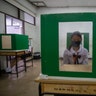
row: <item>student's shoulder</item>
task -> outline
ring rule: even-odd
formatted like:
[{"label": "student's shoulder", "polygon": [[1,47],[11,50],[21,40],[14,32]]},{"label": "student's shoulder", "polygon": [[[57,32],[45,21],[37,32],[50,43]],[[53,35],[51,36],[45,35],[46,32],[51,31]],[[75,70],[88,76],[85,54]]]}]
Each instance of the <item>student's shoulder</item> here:
[{"label": "student's shoulder", "polygon": [[70,51],[67,49],[65,49],[64,54],[68,54]]},{"label": "student's shoulder", "polygon": [[66,49],[65,48],[64,52],[68,52],[70,50]]},{"label": "student's shoulder", "polygon": [[83,52],[89,53],[87,52],[89,51],[85,48],[82,48]]}]

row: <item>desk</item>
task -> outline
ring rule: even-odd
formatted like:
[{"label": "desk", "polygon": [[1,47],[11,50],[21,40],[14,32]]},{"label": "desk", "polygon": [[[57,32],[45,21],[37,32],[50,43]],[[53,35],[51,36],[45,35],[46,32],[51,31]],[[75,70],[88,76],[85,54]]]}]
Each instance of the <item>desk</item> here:
[{"label": "desk", "polygon": [[[19,62],[17,60],[18,56],[24,55],[25,54],[25,50],[18,50],[20,51],[12,50],[3,50],[5,51],[1,50],[0,52],[0,56],[15,56],[16,60],[15,58],[16,62],[16,73],[14,73],[12,74],[17,74],[17,78],[18,76],[18,72],[19,74],[18,70],[18,66],[17,62]],[[25,59],[27,58],[23,58],[25,71],[26,73],[26,62]],[[11,60],[11,59],[10,58],[10,60]],[[8,66],[7,65],[7,67],[8,67]]]},{"label": "desk", "polygon": [[77,80],[70,80],[56,79],[41,79],[38,77],[35,81],[35,82],[39,82],[40,83],[39,86],[39,96],[43,96],[45,94],[52,94],[57,96],[58,93],[58,96],[61,96],[63,93],[63,96],[65,95],[66,96],[75,96],[73,95],[78,96],[82,96],[80,95],[85,96],[94,96],[95,95],[96,96],[96,81],[88,81],[84,80],[86,81],[81,80],[83,81]]},{"label": "desk", "polygon": [[60,72],[61,71],[65,71],[78,72],[92,72],[92,64],[75,64],[77,65],[73,64],[64,64],[60,66],[59,67]]}]

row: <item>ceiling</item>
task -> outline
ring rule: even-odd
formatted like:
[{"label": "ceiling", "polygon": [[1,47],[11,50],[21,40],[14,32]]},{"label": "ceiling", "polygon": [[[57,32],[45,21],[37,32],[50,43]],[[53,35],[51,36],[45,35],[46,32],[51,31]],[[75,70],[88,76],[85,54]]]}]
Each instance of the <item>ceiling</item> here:
[{"label": "ceiling", "polygon": [[43,7],[56,8],[61,7],[59,8],[64,7],[96,7],[96,0],[28,0],[31,4],[36,6],[37,7]]}]

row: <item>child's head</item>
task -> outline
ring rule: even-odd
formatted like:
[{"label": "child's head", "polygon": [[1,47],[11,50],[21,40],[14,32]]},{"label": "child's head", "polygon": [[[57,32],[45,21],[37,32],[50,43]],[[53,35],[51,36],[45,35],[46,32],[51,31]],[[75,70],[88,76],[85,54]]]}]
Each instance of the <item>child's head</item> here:
[{"label": "child's head", "polygon": [[71,38],[73,48],[74,47],[79,47],[82,40],[82,37],[80,32],[78,31],[74,31],[76,32],[72,33]]}]

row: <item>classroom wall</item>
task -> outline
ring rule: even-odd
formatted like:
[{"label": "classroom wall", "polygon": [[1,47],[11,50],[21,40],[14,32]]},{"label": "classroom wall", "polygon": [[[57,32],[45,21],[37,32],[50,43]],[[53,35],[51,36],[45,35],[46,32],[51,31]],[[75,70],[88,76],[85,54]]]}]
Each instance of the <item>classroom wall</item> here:
[{"label": "classroom wall", "polygon": [[0,13],[0,33],[5,33],[5,17],[3,13]]},{"label": "classroom wall", "polygon": [[37,45],[35,39],[36,35],[35,28],[36,30],[35,26],[26,22],[24,23],[25,29],[25,34],[29,36],[29,38],[33,38],[31,40],[31,46],[33,47],[33,51],[37,51],[36,48]]},{"label": "classroom wall", "polygon": [[[36,26],[36,31],[38,33],[39,36],[38,36],[39,38],[42,39],[40,38],[40,32],[41,32],[41,29],[40,29],[40,16],[41,14],[57,14],[57,13],[80,13],[80,12],[96,12],[96,7],[65,7],[65,8],[41,8],[37,10],[37,17],[36,18],[37,19],[37,22],[36,23],[37,26]],[[60,53],[60,57],[62,53]],[[90,44],[90,47],[92,44]],[[40,44],[38,44],[39,46]],[[92,48],[89,48],[92,49]],[[53,38],[55,38],[53,37]],[[54,26],[54,25],[53,25]],[[66,38],[66,37],[65,37]],[[38,43],[39,43],[39,42]],[[40,47],[39,48],[40,48]],[[92,52],[92,51],[91,52]],[[91,54],[91,53],[90,53]]]},{"label": "classroom wall", "polygon": [[[0,34],[3,33],[5,33],[5,17],[3,13],[0,13]],[[0,55],[0,63],[1,69],[7,68],[6,67],[6,57],[4,56],[1,57]]]}]

